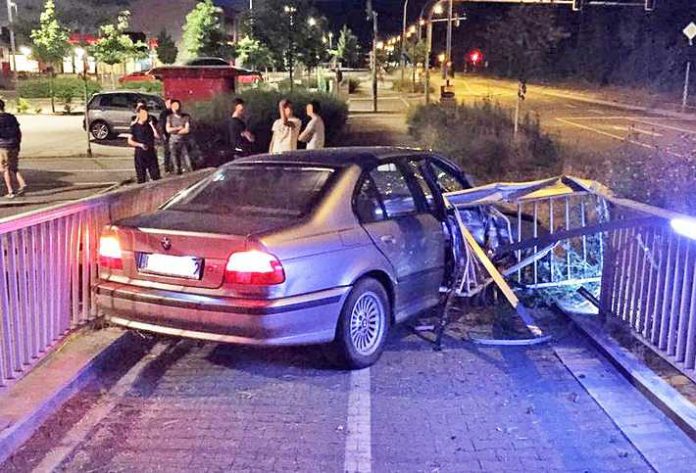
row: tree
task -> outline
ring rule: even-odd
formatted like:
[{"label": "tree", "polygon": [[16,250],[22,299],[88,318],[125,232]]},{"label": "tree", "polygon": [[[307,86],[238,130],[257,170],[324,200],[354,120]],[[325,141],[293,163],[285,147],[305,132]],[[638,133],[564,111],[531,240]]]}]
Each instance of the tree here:
[{"label": "tree", "polygon": [[359,58],[359,50],[358,39],[348,27],[344,25],[340,33],[335,51],[332,52],[336,57],[349,67],[355,66]]},{"label": "tree", "polygon": [[182,47],[179,58],[183,61],[201,56],[221,57],[227,59],[234,56],[234,49],[231,45],[225,29],[222,10],[215,5],[212,0],[203,0],[198,2],[194,8],[186,17],[186,22],[183,28]]},{"label": "tree", "polygon": [[111,66],[111,70],[112,84],[115,89],[115,82],[113,66],[124,62],[130,58],[135,58],[146,57],[148,49],[144,43],[140,42],[134,43],[132,39],[126,34],[129,24],[130,12],[126,11],[119,12],[116,24],[107,24],[100,27],[100,36],[96,43],[90,48],[90,52],[97,60]]},{"label": "tree", "polygon": [[499,67],[505,67],[507,75],[519,78],[525,78],[542,69],[547,58],[560,41],[569,36],[562,27],[556,26],[556,17],[555,10],[544,8],[521,6],[516,8],[511,8],[503,18],[495,22],[487,32],[489,48],[489,56],[492,61],[497,61]]},{"label": "tree", "polygon": [[273,58],[271,52],[268,47],[263,44],[258,40],[248,36],[239,41],[237,44],[237,59],[246,67],[253,70],[266,69],[273,65]]},{"label": "tree", "polygon": [[39,27],[31,32],[31,38],[33,42],[32,56],[38,60],[43,62],[51,66],[48,71],[49,75],[49,84],[52,112],[55,113],[55,105],[53,81],[53,67],[66,56],[70,48],[68,31],[61,26],[56,16],[55,4],[53,0],[46,0],[43,11],[40,17],[40,23]]},{"label": "tree", "polygon": [[178,50],[172,38],[168,33],[166,29],[162,29],[162,30],[157,37],[157,56],[160,61],[165,64],[173,64],[176,60]]}]

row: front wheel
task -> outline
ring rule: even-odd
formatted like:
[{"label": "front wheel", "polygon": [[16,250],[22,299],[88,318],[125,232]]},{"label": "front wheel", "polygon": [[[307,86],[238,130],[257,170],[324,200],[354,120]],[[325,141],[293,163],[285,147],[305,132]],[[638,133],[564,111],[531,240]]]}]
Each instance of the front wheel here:
[{"label": "front wheel", "polygon": [[349,295],[342,309],[333,348],[336,356],[336,362],[342,367],[353,369],[365,368],[375,363],[381,355],[385,344],[388,331],[391,311],[389,299],[383,285],[373,279],[363,279],[356,284]]},{"label": "front wheel", "polygon": [[112,136],[112,133],[107,123],[100,121],[96,121],[90,124],[90,131],[95,140],[105,140]]}]

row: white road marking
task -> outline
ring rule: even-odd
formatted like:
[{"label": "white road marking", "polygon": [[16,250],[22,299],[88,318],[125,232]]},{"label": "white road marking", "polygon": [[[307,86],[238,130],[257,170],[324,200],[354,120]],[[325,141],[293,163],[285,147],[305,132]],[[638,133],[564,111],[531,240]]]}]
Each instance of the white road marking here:
[{"label": "white road marking", "polygon": [[651,131],[645,130],[640,128],[628,126],[614,125],[610,127],[616,130],[628,132],[634,132],[651,136],[656,137],[661,137],[664,135],[662,134]]},{"label": "white road marking", "polygon": [[606,116],[602,117],[592,116],[569,116],[565,117],[559,117],[562,118],[572,120],[632,120],[637,121],[638,118],[642,118],[639,116]]},{"label": "white road marking", "polygon": [[588,109],[589,112],[594,113],[600,115],[605,115],[607,114],[603,111],[596,109]]},{"label": "white road marking", "polygon": [[636,119],[636,122],[644,124],[649,125],[680,132],[685,133],[692,134],[696,134],[696,130],[677,127],[670,125],[642,120]]},{"label": "white road marking", "polygon": [[[627,142],[645,148],[655,150],[662,149],[655,146],[630,139],[623,136],[618,135],[610,133],[594,128],[590,126],[580,124],[561,118],[556,118],[556,120],[562,123],[582,129],[586,130],[621,141]],[[671,155],[676,157],[685,158],[685,156],[668,150],[663,150],[667,153]]]},{"label": "white road marking", "polygon": [[49,473],[55,471],[78,445],[84,441],[87,436],[116,406],[126,394],[151,361],[162,355],[169,345],[162,343],[158,343],[121,378],[110,390],[106,397],[96,403],[70,430],[61,441],[60,445],[48,452],[39,465],[33,469],[33,473]]},{"label": "white road marking", "polygon": [[575,105],[574,105],[566,103],[567,104],[563,104],[568,108],[575,109],[579,108]]},{"label": "white road marking", "polygon": [[370,368],[352,371],[350,375],[350,389],[348,401],[347,430],[344,461],[344,473],[371,473],[372,460],[371,451],[371,393]]}]

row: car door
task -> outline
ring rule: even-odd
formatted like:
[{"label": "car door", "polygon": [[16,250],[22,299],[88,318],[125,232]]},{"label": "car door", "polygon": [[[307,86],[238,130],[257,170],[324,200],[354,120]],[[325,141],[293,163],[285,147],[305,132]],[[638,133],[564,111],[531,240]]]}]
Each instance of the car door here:
[{"label": "car door", "polygon": [[390,262],[394,268],[397,279],[395,310],[398,321],[438,302],[439,287],[443,277],[444,255],[444,245],[441,225],[430,211],[423,192],[414,178],[411,170],[400,164],[386,162],[365,173],[357,193],[356,202],[356,212],[364,228],[376,246]]}]

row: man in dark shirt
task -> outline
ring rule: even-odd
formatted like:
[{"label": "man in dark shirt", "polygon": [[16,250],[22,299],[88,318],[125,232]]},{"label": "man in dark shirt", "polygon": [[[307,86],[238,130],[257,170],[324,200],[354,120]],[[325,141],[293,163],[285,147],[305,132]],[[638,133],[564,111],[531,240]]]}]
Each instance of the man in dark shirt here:
[{"label": "man in dark shirt", "polygon": [[143,106],[138,108],[136,121],[131,125],[131,134],[128,139],[128,144],[135,148],[134,159],[137,180],[138,184],[146,182],[148,173],[151,180],[160,180],[160,172],[156,153],[155,140],[159,138],[159,133],[154,123],[150,118],[147,107]]},{"label": "man in dark shirt", "polygon": [[246,123],[244,120],[246,111],[246,105],[243,99],[239,98],[235,98],[232,103],[232,115],[228,123],[228,143],[233,153],[234,157],[242,157],[251,153],[252,149],[252,145],[255,141],[255,137],[252,132],[248,130]]},{"label": "man in dark shirt", "polygon": [[170,174],[173,170],[171,159],[171,153],[169,141],[169,134],[166,129],[167,118],[172,114],[171,107],[171,99],[165,99],[165,109],[161,113],[159,117],[160,133],[164,148],[164,171]]},{"label": "man in dark shirt", "polygon": [[[15,116],[5,112],[5,102],[0,99],[0,167],[3,171],[4,179],[8,192],[5,197],[12,198],[23,195],[26,187],[26,182],[18,169],[19,153],[22,136],[19,124]],[[13,190],[12,183],[13,178],[17,180],[19,187],[16,192]]]}]

